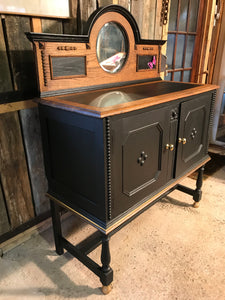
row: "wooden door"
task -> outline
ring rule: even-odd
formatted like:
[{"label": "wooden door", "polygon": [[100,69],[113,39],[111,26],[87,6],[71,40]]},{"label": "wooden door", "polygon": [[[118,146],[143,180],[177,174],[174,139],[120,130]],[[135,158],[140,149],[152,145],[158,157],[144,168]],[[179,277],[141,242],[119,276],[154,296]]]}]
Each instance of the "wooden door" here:
[{"label": "wooden door", "polygon": [[169,140],[169,135],[170,109],[166,108],[157,109],[141,113],[132,113],[127,116],[113,118],[111,126],[112,134],[111,168],[112,166],[112,217],[115,217],[148,196],[162,186],[167,181],[167,169],[168,151],[165,147]]},{"label": "wooden door", "polygon": [[195,163],[202,159],[207,155],[208,139],[209,113],[210,115],[211,98],[212,94],[211,92],[196,96],[191,100],[186,101],[181,104],[180,119],[180,123],[179,127],[177,152],[176,171],[176,176],[180,175]]},{"label": "wooden door", "polygon": [[199,50],[198,46],[201,27],[203,5],[202,4],[203,0],[171,0],[169,21],[167,43],[167,56],[168,74],[165,78],[165,80],[180,81],[188,82],[192,80],[191,79],[192,72],[195,72],[193,64],[193,59]]}]

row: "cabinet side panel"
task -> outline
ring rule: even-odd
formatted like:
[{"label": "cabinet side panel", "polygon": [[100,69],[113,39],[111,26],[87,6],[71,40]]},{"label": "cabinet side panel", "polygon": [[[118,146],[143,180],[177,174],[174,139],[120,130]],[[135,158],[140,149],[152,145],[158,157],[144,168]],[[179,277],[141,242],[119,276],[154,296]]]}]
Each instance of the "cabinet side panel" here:
[{"label": "cabinet side panel", "polygon": [[104,172],[104,155],[103,132],[103,125],[102,120],[89,117],[53,108],[41,106],[40,111],[42,130],[44,152],[46,171],[49,187],[49,193],[57,198],[73,209],[82,213],[86,212],[104,221],[105,219],[105,195]]}]

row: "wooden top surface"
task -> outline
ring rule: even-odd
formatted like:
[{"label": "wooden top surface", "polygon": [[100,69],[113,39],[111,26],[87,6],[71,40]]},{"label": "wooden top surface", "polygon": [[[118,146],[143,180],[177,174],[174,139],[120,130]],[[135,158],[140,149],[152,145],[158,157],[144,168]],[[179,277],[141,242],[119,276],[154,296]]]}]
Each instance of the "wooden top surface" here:
[{"label": "wooden top surface", "polygon": [[201,85],[193,83],[189,83],[165,81],[158,81],[153,82],[134,84],[128,86],[100,89],[94,91],[78,92],[78,93],[55,96],[37,99],[37,102],[47,105],[87,115],[92,115],[93,117],[102,118],[123,113],[148,107],[164,103],[202,93],[214,90],[218,88],[218,86],[205,84],[206,85]]}]

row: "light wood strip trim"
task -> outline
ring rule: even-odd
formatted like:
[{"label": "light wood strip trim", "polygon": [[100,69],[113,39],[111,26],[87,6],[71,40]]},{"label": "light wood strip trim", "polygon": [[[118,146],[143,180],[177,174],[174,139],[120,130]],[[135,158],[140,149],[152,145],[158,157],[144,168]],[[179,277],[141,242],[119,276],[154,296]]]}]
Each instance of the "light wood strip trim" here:
[{"label": "light wood strip trim", "polygon": [[13,103],[0,104],[0,114],[16,111],[24,109],[32,108],[37,106],[37,104],[32,101],[34,100],[24,100],[26,101],[11,102]]},{"label": "light wood strip trim", "polygon": [[24,13],[20,12],[12,12],[4,11],[0,11],[0,15],[12,15],[21,16],[30,17],[28,16],[33,17],[47,18],[56,19],[70,19],[73,17],[61,16],[56,16],[41,14]]},{"label": "light wood strip trim", "polygon": [[142,204],[115,223],[109,227],[110,228],[105,229],[83,215],[62,202],[56,198],[47,193],[46,196],[55,201],[61,206],[62,206],[73,212],[78,215],[103,233],[108,234],[115,229],[131,218],[136,214],[142,210],[147,206],[157,199],[159,197],[176,185],[185,178],[194,172],[209,161],[212,159],[209,157],[203,161],[193,169],[187,173],[183,176],[176,180],[151,198]]},{"label": "light wood strip trim", "polygon": [[132,111],[149,107],[160,104],[167,103],[171,101],[188,97],[213,90],[219,88],[218,86],[214,85],[209,85],[205,84],[205,85],[198,86],[182,91],[175,92],[147,98],[138,100],[109,107],[103,108],[99,108],[92,106],[82,104],[65,100],[55,97],[44,98],[37,101],[43,104],[57,107],[63,109],[73,111],[80,113],[91,115],[100,118],[102,118],[115,115]]},{"label": "light wood strip trim", "polygon": [[31,17],[31,31],[33,32],[42,33],[42,27],[41,20],[42,19],[33,17],[32,19]]}]

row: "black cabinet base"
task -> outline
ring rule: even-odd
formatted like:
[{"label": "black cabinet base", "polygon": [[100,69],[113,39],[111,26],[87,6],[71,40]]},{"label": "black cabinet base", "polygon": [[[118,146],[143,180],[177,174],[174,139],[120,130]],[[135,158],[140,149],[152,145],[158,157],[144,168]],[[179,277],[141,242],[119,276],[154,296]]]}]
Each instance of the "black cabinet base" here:
[{"label": "black cabinet base", "polygon": [[[164,193],[158,198],[143,209],[134,215],[130,219],[123,223],[108,234],[105,234],[100,231],[99,230],[90,236],[85,239],[76,246],[72,245],[69,241],[62,236],[61,224],[60,215],[60,204],[50,199],[51,205],[52,220],[56,252],[60,255],[64,254],[64,249],[68,251],[72,255],[75,257],[87,267],[95,274],[98,276],[102,284],[102,290],[103,294],[107,294],[111,291],[113,278],[113,271],[110,265],[111,258],[110,255],[109,241],[110,237],[145,210],[151,206],[164,197],[172,191],[176,189],[192,196],[194,200],[194,207],[198,207],[199,202],[201,199],[202,193],[201,189],[203,180],[203,176],[204,166],[201,166],[198,171],[198,175],[196,183],[196,189],[192,189],[188,187],[178,184],[174,186],[169,190]],[[90,258],[87,255],[100,245],[102,246],[101,255],[101,259],[102,267]]]}]

